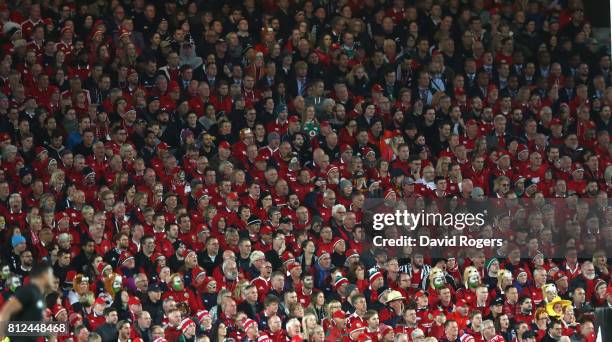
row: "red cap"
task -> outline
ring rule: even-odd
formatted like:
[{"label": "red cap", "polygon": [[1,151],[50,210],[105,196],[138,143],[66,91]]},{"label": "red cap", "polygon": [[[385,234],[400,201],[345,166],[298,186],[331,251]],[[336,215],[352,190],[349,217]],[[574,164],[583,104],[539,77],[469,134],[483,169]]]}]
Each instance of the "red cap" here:
[{"label": "red cap", "polygon": [[502,150],[504,151],[500,151],[498,156],[498,160],[499,160],[504,157],[506,157],[510,158],[510,153],[506,150]]},{"label": "red cap", "polygon": [[251,328],[257,328],[257,323],[252,319],[248,318],[244,321],[243,326],[243,328],[245,332],[247,331]]},{"label": "red cap", "polygon": [[469,305],[465,299],[459,299],[457,302],[457,306],[459,307],[464,306],[469,306]]},{"label": "red cap", "polygon": [[4,132],[0,132],[0,141],[10,140],[11,138],[9,134],[10,133]]},{"label": "red cap", "polygon": [[63,35],[67,32],[73,32],[72,28],[68,26],[65,27],[60,30],[60,34]]},{"label": "red cap", "polygon": [[171,81],[168,86],[168,91],[180,91],[180,88],[177,82],[175,81]]},{"label": "red cap", "polygon": [[518,144],[517,149],[517,153],[518,153],[525,152],[523,151],[529,152],[529,149],[527,145],[523,144]]},{"label": "red cap", "polygon": [[353,151],[352,150],[352,147],[348,144],[342,144],[340,148],[340,152],[343,153],[349,150]]},{"label": "red cap", "polygon": [[346,318],[346,314],[341,310],[336,310],[332,315],[333,318],[341,319],[345,319]]},{"label": "red cap", "polygon": [[555,283],[559,280],[564,279],[562,278],[567,278],[567,276],[563,271],[559,270],[554,274],[553,279]]},{"label": "red cap", "polygon": [[219,148],[230,149],[230,145],[229,142],[225,141],[221,141],[223,142],[220,142],[218,146]]},{"label": "red cap", "polygon": [[454,91],[455,96],[461,96],[465,95],[465,91],[463,87],[457,87],[459,88],[455,88]]},{"label": "red cap", "polygon": [[66,308],[59,304],[55,304],[52,311],[55,318],[62,312],[67,312]]},{"label": "red cap", "polygon": [[290,122],[295,123],[299,122],[299,117],[295,115],[293,115],[288,118],[289,123]]},{"label": "red cap", "polygon": [[346,258],[347,258],[354,257],[352,256],[360,257],[360,254],[358,250],[354,249],[348,249],[345,254]]},{"label": "red cap", "polygon": [[274,230],[272,226],[268,225],[265,225],[260,228],[260,234],[262,235],[273,234]]},{"label": "red cap", "polygon": [[120,265],[121,265],[130,260],[135,258],[127,251],[123,251],[120,255],[119,259]]},{"label": "red cap", "polygon": [[168,144],[164,142],[160,142],[157,146],[157,149],[160,150],[167,150],[169,149],[169,145]]},{"label": "red cap", "polygon": [[125,29],[120,29],[119,32],[119,38],[123,38],[123,36],[130,36],[131,34],[131,32]]},{"label": "red cap", "polygon": [[421,297],[422,296],[426,296],[426,297],[428,296],[426,292],[422,290],[418,291],[415,294],[415,298]]},{"label": "red cap", "polygon": [[[196,280],[198,277],[202,276],[206,276],[206,272],[202,267],[198,266],[196,266],[192,271],[192,280]],[[189,251],[192,252],[194,251]]]},{"label": "red cap", "polygon": [[130,296],[128,300],[128,306],[131,305],[140,305],[141,303],[141,302],[139,298],[135,296]]},{"label": "red cap", "polygon": [[301,267],[300,266],[300,264],[296,262],[291,262],[293,263],[289,263],[287,267],[288,272],[291,272],[293,269]]},{"label": "red cap", "polygon": [[397,193],[393,189],[389,188],[390,189],[386,189],[384,193],[384,199],[386,199],[391,196],[391,194]]},{"label": "red cap", "polygon": [[360,321],[355,321],[351,326],[349,329],[349,334],[351,334],[355,332],[358,332],[365,329],[367,327]]},{"label": "red cap", "polygon": [[380,84],[374,84],[372,87],[372,91],[378,93],[382,93],[384,89],[383,88]]},{"label": "red cap", "polygon": [[478,125],[477,121],[474,119],[469,119],[466,123],[467,126],[472,125]]},{"label": "red cap", "polygon": [[551,127],[553,125],[562,125],[562,121],[558,118],[553,118],[550,122]]},{"label": "red cap", "polygon": [[180,331],[184,332],[188,329],[190,325],[195,324],[190,318],[185,318],[187,319],[182,320],[180,324],[179,329]]},{"label": "red cap", "polygon": [[106,302],[102,297],[98,297],[94,302],[94,306],[96,304],[102,305],[106,305],[107,304]]},{"label": "red cap", "polygon": [[573,169],[572,173],[578,171],[584,171],[584,169],[580,163],[575,163]]},{"label": "red cap", "polygon": [[237,201],[239,198],[237,193],[236,192],[232,192],[230,193],[225,197],[229,200]]},{"label": "red cap", "polygon": [[328,256],[330,255],[329,251],[328,251],[325,249],[321,248],[317,253],[317,257],[320,259],[323,255],[327,254]]},{"label": "red cap", "polygon": [[329,121],[325,120],[320,122],[320,127],[329,127],[330,125]]},{"label": "red cap", "polygon": [[211,317],[209,311],[205,310],[200,310],[202,311],[198,311],[196,317],[197,315],[198,320],[201,321],[205,318],[207,317]]}]

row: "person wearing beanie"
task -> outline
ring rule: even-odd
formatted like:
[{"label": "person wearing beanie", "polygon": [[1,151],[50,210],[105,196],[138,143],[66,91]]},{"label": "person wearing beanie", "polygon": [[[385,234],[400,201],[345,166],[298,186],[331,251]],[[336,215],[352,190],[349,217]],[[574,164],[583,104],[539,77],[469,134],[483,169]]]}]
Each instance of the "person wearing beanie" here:
[{"label": "person wearing beanie", "polygon": [[185,318],[187,319],[182,320],[179,326],[179,330],[181,333],[179,337],[178,338],[177,342],[191,342],[195,341],[196,331],[196,326],[195,322],[191,319],[189,318]]},{"label": "person wearing beanie", "polygon": [[11,239],[11,243],[12,251],[8,258],[9,267],[13,273],[17,273],[20,267],[20,257],[21,253],[25,251],[27,247],[26,240],[22,235],[14,235]]},{"label": "person wearing beanie", "polygon": [[498,259],[494,258],[490,258],[485,261],[484,266],[484,274],[485,272],[484,283],[490,288],[496,288],[497,284],[498,275],[497,274],[500,268],[500,264]]}]

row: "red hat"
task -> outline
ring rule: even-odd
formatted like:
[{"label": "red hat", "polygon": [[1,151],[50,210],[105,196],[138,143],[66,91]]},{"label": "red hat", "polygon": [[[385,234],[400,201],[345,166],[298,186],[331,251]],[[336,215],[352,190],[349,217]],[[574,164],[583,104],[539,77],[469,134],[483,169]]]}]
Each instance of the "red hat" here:
[{"label": "red hat", "polygon": [[505,157],[511,158],[509,157],[511,157],[509,152],[506,150],[502,150],[504,151],[500,151],[498,157],[498,162],[501,158]]},{"label": "red hat", "polygon": [[455,88],[454,91],[455,96],[461,96],[465,95],[465,91],[463,87],[457,87],[459,88]]},{"label": "red hat", "polygon": [[526,152],[524,151],[529,152],[529,149],[527,145],[523,144],[518,144],[517,149],[517,153]]},{"label": "red hat", "polygon": [[245,332],[249,330],[251,328],[257,328],[257,323],[252,319],[248,318],[244,321],[243,325],[243,329]]},{"label": "red hat", "polygon": [[335,169],[335,170],[339,170],[338,166],[334,165],[329,165],[327,168],[326,174],[329,175],[330,172]]},{"label": "red hat", "polygon": [[298,116],[294,115],[293,115],[288,118],[288,121],[292,123],[296,123],[300,121]]},{"label": "red hat", "polygon": [[257,342],[273,342],[273,340],[266,334],[264,334],[258,337]]},{"label": "red hat", "polygon": [[229,142],[225,141],[223,141],[219,143],[218,146],[220,148],[226,149],[230,149],[230,145]]},{"label": "red hat", "polygon": [[394,192],[396,191],[390,188],[388,189],[386,189],[384,193],[384,199],[387,199],[392,193],[396,193]]},{"label": "red hat", "polygon": [[343,239],[339,238],[335,238],[333,243],[332,246],[332,250],[334,250],[337,244],[338,244],[343,241],[344,241]]},{"label": "red hat", "polygon": [[469,306],[469,305],[465,299],[459,299],[457,302],[457,306],[459,307],[464,306]]},{"label": "red hat", "polygon": [[128,306],[133,305],[140,305],[141,303],[140,299],[139,298],[135,296],[130,296],[128,300]]},{"label": "red hat", "polygon": [[128,36],[128,38],[131,34],[131,32],[125,29],[120,29],[119,32],[119,37],[120,39],[124,37],[124,36]]},{"label": "red hat", "polygon": [[180,88],[177,82],[175,81],[171,81],[168,86],[168,91],[180,91]]},{"label": "red hat", "polygon": [[54,304],[52,312],[53,312],[53,316],[57,319],[58,315],[62,312],[67,312],[66,308],[59,304]]},{"label": "red hat", "polygon": [[391,326],[385,325],[381,325],[380,328],[381,334],[383,337],[388,334],[388,333],[393,332],[393,328]]},{"label": "red hat", "polygon": [[74,327],[79,320],[82,320],[82,315],[78,313],[74,312],[69,315],[69,321],[70,325]]},{"label": "red hat", "polygon": [[372,87],[372,91],[378,93],[382,93],[384,89],[383,88],[380,84],[374,84]]},{"label": "red hat", "polygon": [[260,228],[260,234],[262,235],[273,234],[274,230],[272,226],[268,225],[265,225]]},{"label": "red hat", "polygon": [[120,255],[119,260],[119,264],[121,265],[130,260],[134,258],[131,253],[130,253],[127,251],[123,251]]},{"label": "red hat", "polygon": [[185,249],[182,254],[181,257],[186,258],[190,253],[194,253],[195,254],[196,252],[190,249]]},{"label": "red hat", "polygon": [[340,48],[340,45],[337,43],[332,43],[330,47],[330,50],[333,51],[334,51]]},{"label": "red hat", "polygon": [[422,297],[420,296],[424,296],[428,297],[428,295],[425,291],[421,290],[415,293],[415,298]]},{"label": "red hat", "polygon": [[188,329],[190,325],[195,324],[190,318],[185,318],[187,319],[182,320],[179,326],[179,330],[183,332],[184,332]]},{"label": "red hat", "polygon": [[444,311],[437,309],[432,311],[432,317],[436,317],[441,315],[445,315]]},{"label": "red hat", "polygon": [[262,154],[258,154],[256,158],[255,159],[256,164],[258,162],[265,162],[267,163],[268,158],[264,155]]},{"label": "red hat", "polygon": [[198,320],[198,321],[202,321],[203,319],[207,317],[211,317],[209,311],[205,310],[201,310],[199,311],[198,311],[196,316]]},{"label": "red hat", "polygon": [[349,334],[355,333],[365,329],[366,327],[362,321],[356,320],[351,326],[349,329]]},{"label": "red hat", "polygon": [[73,32],[72,28],[68,26],[64,27],[60,30],[60,35],[64,35],[67,32]]},{"label": "red hat", "polygon": [[302,266],[297,262],[292,262],[288,264],[287,267],[288,272],[290,272],[294,269],[296,268],[300,268]]},{"label": "red hat", "polygon": [[151,260],[154,264],[155,263],[159,260],[158,259],[164,258],[165,260],[165,257],[162,253],[158,252],[154,252],[151,256]]},{"label": "red hat", "polygon": [[365,147],[362,149],[362,153],[365,157],[366,156],[370,153],[374,153],[375,155],[375,151],[371,148],[369,147]]},{"label": "red hat", "polygon": [[44,152],[48,152],[49,151],[45,148],[41,146],[39,146],[35,148],[35,152],[36,156],[37,156],[42,153]]},{"label": "red hat", "polygon": [[573,167],[572,173],[576,172],[577,171],[584,171],[584,169],[580,163],[575,163]]},{"label": "red hat", "polygon": [[198,277],[202,276],[206,276],[206,272],[202,267],[198,266],[196,266],[192,271],[192,280],[195,281]]},{"label": "red hat", "polygon": [[383,275],[380,271],[376,271],[369,276],[369,280],[370,284],[371,284],[379,278],[382,278],[383,276]]},{"label": "red hat", "polygon": [[0,132],[0,141],[10,140],[11,138],[9,134],[5,132]]},{"label": "red hat", "polygon": [[348,249],[345,254],[345,255],[347,259],[351,257],[360,257],[360,254],[358,250],[354,249]]},{"label": "red hat", "polygon": [[351,146],[348,144],[342,144],[340,148],[340,152],[343,153],[349,150],[351,151],[353,150]]},{"label": "red hat", "polygon": [[348,285],[349,283],[348,279],[342,276],[339,276],[335,281],[333,285],[334,289],[337,289],[344,285]]},{"label": "red hat", "polygon": [[158,151],[159,150],[163,150],[167,151],[169,149],[169,145],[168,144],[164,142],[160,142],[157,146]]},{"label": "red hat", "polygon": [[433,50],[431,54],[433,58],[434,57],[441,56],[442,54],[440,50],[434,49],[436,50]]},{"label": "red hat", "polygon": [[343,319],[347,318],[345,312],[341,310],[337,310],[332,314],[332,318]]},{"label": "red hat", "polygon": [[232,192],[230,193],[226,196],[227,200],[237,201],[239,198],[237,193],[236,192]]},{"label": "red hat", "polygon": [[555,283],[560,280],[564,278],[567,278],[567,275],[561,270],[559,270],[553,275],[553,279]]},{"label": "red hat", "polygon": [[330,122],[328,120],[324,120],[320,122],[320,127],[328,127],[330,126]]},{"label": "red hat", "polygon": [[284,251],[281,256],[281,260],[285,263],[296,261],[295,260],[294,254],[289,251]]},{"label": "red hat", "polygon": [[102,297],[99,297],[95,299],[94,304],[95,306],[95,304],[104,305],[106,306],[107,303],[106,302]]},{"label": "red hat", "polygon": [[329,250],[328,252],[326,249],[322,248],[317,252],[317,257],[320,259],[323,255],[327,254],[327,256],[330,256]]},{"label": "red hat", "polygon": [[550,126],[555,125],[562,125],[562,121],[558,118],[553,118],[550,122]]}]

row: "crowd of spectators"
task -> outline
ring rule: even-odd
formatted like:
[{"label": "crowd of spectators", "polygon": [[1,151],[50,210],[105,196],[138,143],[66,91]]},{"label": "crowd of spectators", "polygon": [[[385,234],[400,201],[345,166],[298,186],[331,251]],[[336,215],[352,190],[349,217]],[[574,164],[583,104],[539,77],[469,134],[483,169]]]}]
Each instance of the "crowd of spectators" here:
[{"label": "crowd of spectators", "polygon": [[[302,0],[246,0],[242,1],[146,0],[0,0],[0,183],[1,303],[27,282],[33,263],[49,262],[57,282],[46,298],[45,320],[69,322],[71,334],[58,340],[79,342],[330,341],[476,341],[596,341],[595,310],[612,307],[608,254],[612,249],[612,212],[607,200],[612,191],[611,127],[612,83],[609,43],[596,40],[581,0]],[[460,211],[463,201],[486,198],[507,210],[480,230],[469,231],[475,237],[505,237],[504,247],[492,254],[480,250],[454,251],[439,259],[422,250],[371,247],[372,226],[364,217],[364,202],[383,198],[385,205]],[[394,237],[402,232],[391,226],[383,234]],[[436,204],[446,199],[451,209]]]}]

